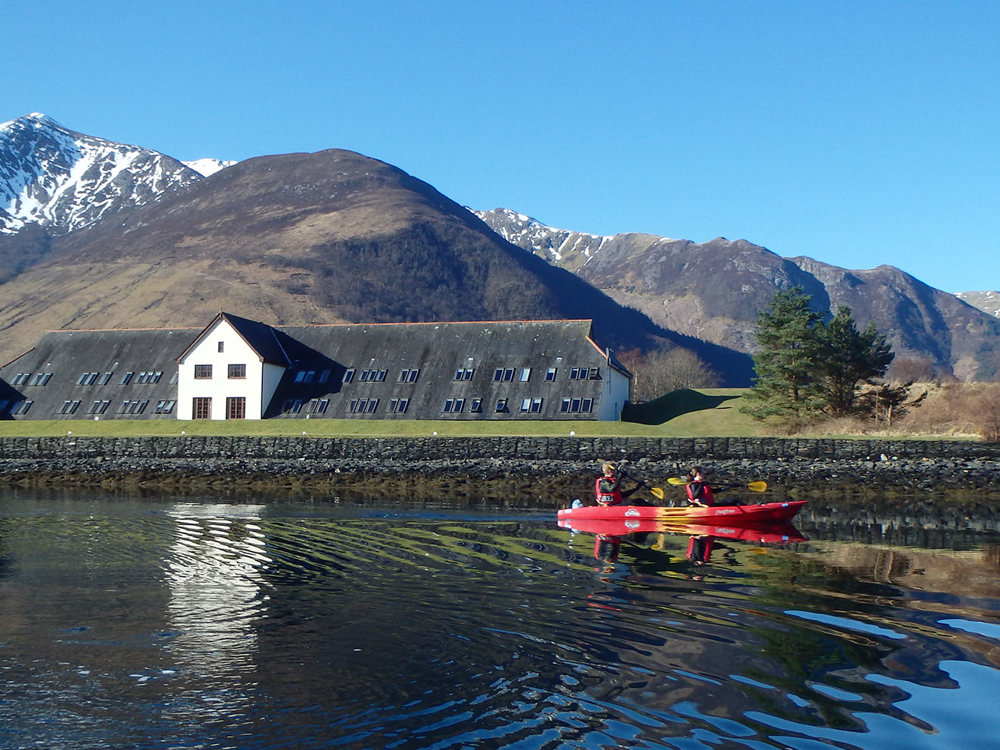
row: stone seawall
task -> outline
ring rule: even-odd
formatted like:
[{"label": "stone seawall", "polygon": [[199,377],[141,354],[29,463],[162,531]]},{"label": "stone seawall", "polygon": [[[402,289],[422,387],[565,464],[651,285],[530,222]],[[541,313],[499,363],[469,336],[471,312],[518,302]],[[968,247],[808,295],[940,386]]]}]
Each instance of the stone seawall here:
[{"label": "stone seawall", "polygon": [[171,489],[218,490],[229,488],[290,489],[328,493],[339,487],[383,488],[392,485],[432,492],[475,493],[492,486],[488,494],[516,496],[554,494],[562,503],[567,495],[587,496],[601,459],[631,461],[631,473],[657,485],[694,463],[703,464],[717,481],[767,480],[777,494],[800,488],[815,490],[827,487],[862,489],[991,491],[1000,475],[1000,444],[956,441],[915,441],[753,438],[629,438],[519,437],[445,438],[174,437],[112,438],[66,436],[46,438],[0,438],[0,482],[24,485],[68,486],[97,484],[107,487],[157,486]]}]

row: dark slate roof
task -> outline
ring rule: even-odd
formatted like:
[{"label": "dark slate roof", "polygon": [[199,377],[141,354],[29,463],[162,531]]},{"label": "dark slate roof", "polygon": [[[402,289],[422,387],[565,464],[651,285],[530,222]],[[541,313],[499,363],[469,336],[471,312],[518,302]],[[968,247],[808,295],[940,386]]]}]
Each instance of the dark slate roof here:
[{"label": "dark slate roof", "polygon": [[[197,329],[178,328],[174,329],[133,329],[58,331],[46,333],[34,348],[0,368],[0,376],[18,395],[12,398],[33,402],[24,417],[37,419],[122,418],[174,418],[173,410],[155,413],[158,403],[176,400],[176,358],[197,333]],[[9,417],[10,404],[0,407],[0,419]],[[0,403],[10,397],[0,394]]]},{"label": "dark slate roof", "polygon": [[[225,313],[219,315],[230,323],[264,361],[287,367],[265,416],[289,418],[558,419],[595,419],[610,360],[591,338],[590,320],[390,324],[358,324],[273,327]],[[82,331],[59,331],[46,334],[36,347],[0,369],[0,418],[10,418],[10,401],[31,401],[31,409],[15,418],[49,419],[112,418],[175,418],[177,362],[205,333],[209,328]],[[562,406],[568,398],[575,408],[567,413]],[[496,406],[506,399],[507,411],[498,412]],[[626,372],[612,357],[610,367]],[[473,411],[473,400],[481,403],[480,411]],[[524,398],[530,411],[520,411]],[[572,376],[585,371],[589,377]]]},{"label": "dark slate roof", "polygon": [[202,330],[177,358],[179,360],[202,339],[206,332],[210,329],[221,319],[228,321],[237,332],[265,363],[289,366],[290,361],[282,341],[285,338],[278,329],[260,322],[248,319],[228,313],[220,312],[212,322]]},{"label": "dark slate roof", "polygon": [[[322,417],[470,419],[522,418],[549,419],[595,418],[603,383],[599,380],[569,379],[573,368],[597,368],[607,378],[605,353],[590,339],[590,320],[444,323],[315,325],[279,328],[290,338],[289,353],[294,363],[280,382],[267,417]],[[568,397],[595,399],[592,413],[562,413],[561,400]],[[443,413],[446,400],[464,399],[461,413]],[[352,402],[378,400],[373,412],[352,410]],[[406,414],[393,414],[389,407],[393,399],[407,399]],[[524,398],[540,400],[537,412],[521,413],[521,405]],[[493,380],[497,368],[514,371],[511,380]],[[496,405],[499,400],[508,399],[508,412],[496,413]],[[482,412],[470,412],[473,398],[482,400]],[[460,370],[472,371],[469,379],[455,379]],[[324,412],[311,411],[324,399],[328,402]],[[546,369],[555,368],[554,380],[546,381]],[[521,371],[530,367],[529,380],[521,382]],[[355,371],[350,382],[343,382],[347,370]],[[415,382],[408,382],[414,370],[419,370]],[[302,411],[295,411],[295,401],[301,402]]]}]

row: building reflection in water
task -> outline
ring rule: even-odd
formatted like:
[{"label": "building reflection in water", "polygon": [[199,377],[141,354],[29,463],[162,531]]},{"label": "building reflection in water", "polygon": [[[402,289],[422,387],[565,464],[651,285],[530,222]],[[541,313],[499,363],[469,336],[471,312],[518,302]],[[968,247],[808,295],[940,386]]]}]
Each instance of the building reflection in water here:
[{"label": "building reflection in water", "polygon": [[252,674],[256,667],[257,641],[255,623],[262,615],[267,596],[263,570],[270,562],[266,549],[265,536],[259,524],[263,505],[190,504],[182,503],[173,505],[167,514],[176,520],[176,533],[167,563],[167,580],[170,591],[168,618],[174,633],[172,647],[178,667],[187,667],[213,682],[224,683]]}]

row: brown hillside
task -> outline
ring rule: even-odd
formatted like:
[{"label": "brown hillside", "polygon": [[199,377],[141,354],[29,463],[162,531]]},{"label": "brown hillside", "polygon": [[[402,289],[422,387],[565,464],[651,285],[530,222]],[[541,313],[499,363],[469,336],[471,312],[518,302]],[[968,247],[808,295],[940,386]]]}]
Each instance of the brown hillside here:
[{"label": "brown hillside", "polygon": [[[260,157],[235,165],[155,204],[118,215],[94,227],[52,240],[52,251],[38,264],[28,267],[0,287],[0,357],[6,361],[33,344],[45,329],[203,325],[221,310],[273,324],[290,325],[317,322],[593,318],[597,335],[611,346],[703,345],[654,326],[646,317],[621,306],[574,275],[505,242],[469,212],[428,185],[389,165],[348,151],[330,150],[317,153]],[[710,347],[700,353],[720,370],[745,379],[745,362],[720,348]]]}]

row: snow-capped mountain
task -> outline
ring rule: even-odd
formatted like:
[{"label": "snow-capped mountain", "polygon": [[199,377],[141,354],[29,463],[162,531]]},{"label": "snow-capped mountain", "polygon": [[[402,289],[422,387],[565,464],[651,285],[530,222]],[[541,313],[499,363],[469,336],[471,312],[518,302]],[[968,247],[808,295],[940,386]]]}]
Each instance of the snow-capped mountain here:
[{"label": "snow-capped mountain", "polygon": [[526,215],[504,208],[499,208],[486,211],[471,211],[506,240],[545,258],[556,265],[575,270],[596,254],[612,237],[596,235],[550,227]]},{"label": "snow-capped mountain", "polygon": [[236,161],[229,161],[212,158],[203,158],[197,160],[181,162],[185,165],[199,173],[204,177],[208,177],[224,169],[237,163]]},{"label": "snow-capped mountain", "polygon": [[97,138],[67,129],[43,114],[34,113],[0,125],[0,234],[12,234],[35,222],[52,235],[59,235],[94,224],[112,212],[149,203],[166,193],[204,179],[198,171],[156,151]]},{"label": "snow-capped mountain", "polygon": [[996,317],[1000,317],[1000,292],[991,290],[989,291],[973,291],[956,293],[956,296],[967,303]]}]

